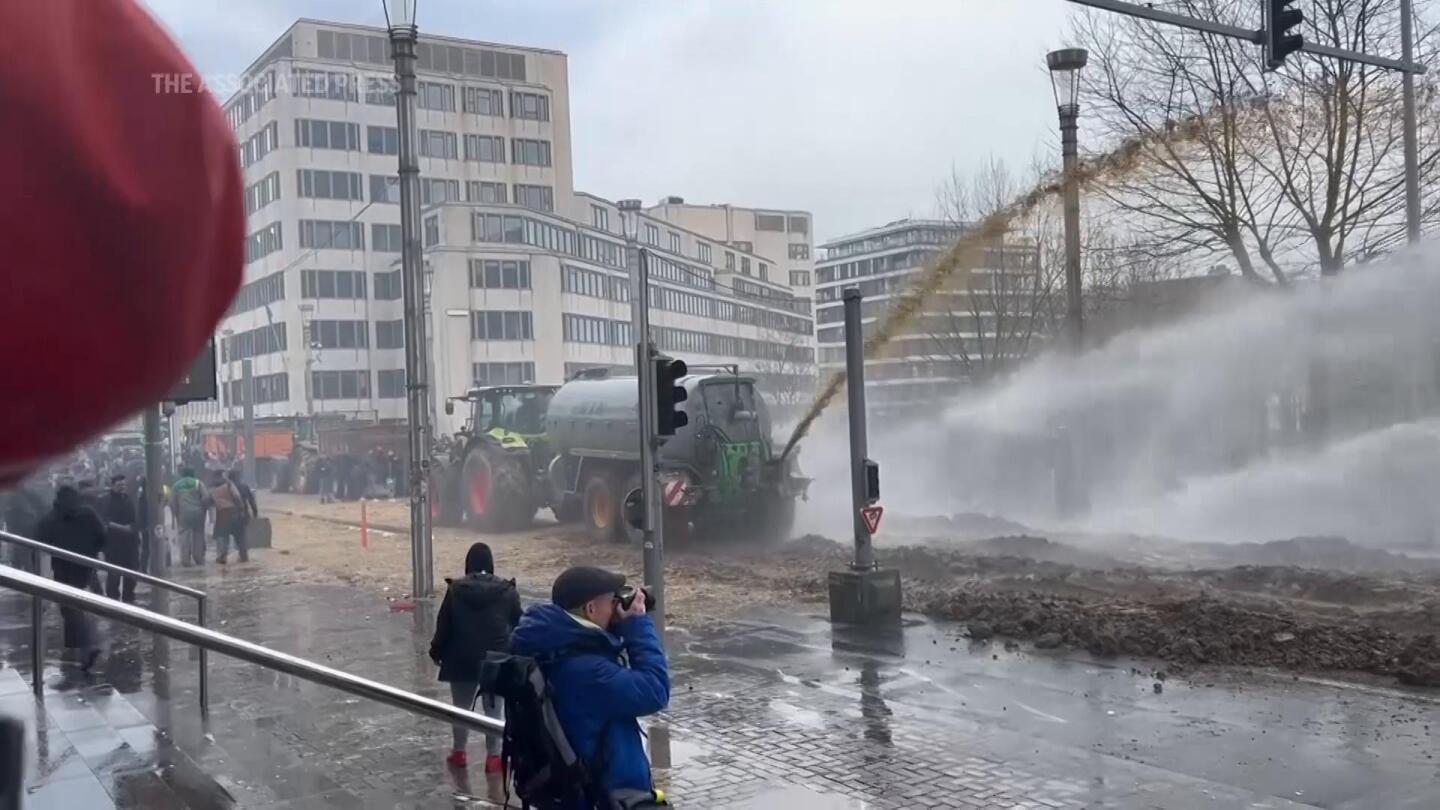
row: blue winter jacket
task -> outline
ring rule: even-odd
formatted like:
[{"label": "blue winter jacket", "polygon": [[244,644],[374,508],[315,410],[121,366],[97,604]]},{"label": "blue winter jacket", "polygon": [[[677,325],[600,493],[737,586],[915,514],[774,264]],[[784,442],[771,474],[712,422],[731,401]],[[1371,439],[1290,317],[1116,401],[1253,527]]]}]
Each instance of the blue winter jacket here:
[{"label": "blue winter jacket", "polygon": [[[532,604],[523,615],[511,638],[511,653],[535,658],[553,691],[553,704],[569,743],[583,760],[593,765],[602,729],[606,729],[605,768],[598,781],[605,789],[628,788],[648,791],[653,785],[637,718],[656,713],[667,707],[670,691],[668,666],[650,615],[621,620],[617,634],[581,621],[553,603]],[[628,658],[628,668],[621,658],[622,651]]]}]

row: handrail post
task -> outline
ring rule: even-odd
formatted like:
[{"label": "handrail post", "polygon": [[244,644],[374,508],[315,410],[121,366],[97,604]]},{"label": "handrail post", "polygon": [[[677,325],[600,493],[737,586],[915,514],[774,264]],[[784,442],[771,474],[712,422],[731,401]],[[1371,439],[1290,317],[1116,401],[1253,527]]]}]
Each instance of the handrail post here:
[{"label": "handrail post", "polygon": [[[202,719],[208,719],[209,715],[208,653],[207,649],[201,645],[199,649],[199,702]],[[202,595],[197,598],[197,623],[202,628],[207,628],[207,598]]]},{"label": "handrail post", "polygon": [[[41,596],[36,595],[32,597],[31,615],[32,629],[31,659],[32,667],[32,687],[37,701],[43,700],[43,673],[44,653],[43,600]],[[33,548],[30,555],[33,571],[36,576],[42,576],[42,560],[39,550]]]}]

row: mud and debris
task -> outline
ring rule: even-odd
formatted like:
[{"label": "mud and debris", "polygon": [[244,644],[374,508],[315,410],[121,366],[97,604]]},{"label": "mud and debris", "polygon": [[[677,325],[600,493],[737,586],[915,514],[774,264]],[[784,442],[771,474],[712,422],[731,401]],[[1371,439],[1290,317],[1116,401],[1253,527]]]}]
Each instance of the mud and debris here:
[{"label": "mud and debris", "polygon": [[[1160,658],[1172,672],[1203,665],[1276,667],[1295,671],[1360,672],[1392,677],[1407,685],[1440,687],[1440,571],[1429,561],[1359,548],[1333,538],[1299,538],[1278,543],[1204,549],[1205,568],[1137,564],[1132,560],[1152,553],[1126,554],[1113,545],[1103,552],[1026,533],[940,544],[881,546],[881,562],[902,571],[906,609],[951,621],[969,642],[1085,650],[1098,655]],[[848,564],[849,546],[810,534],[776,548],[738,544],[695,546],[677,543],[667,546],[669,613],[675,623],[738,615],[757,606],[820,605],[827,597],[827,574]],[[283,505],[296,513],[277,517],[276,546],[290,553],[266,563],[313,576],[405,594],[408,584],[408,546],[403,531],[404,503],[372,505],[369,548],[361,549],[347,508],[288,498]],[[593,541],[572,527],[538,525],[530,531],[480,537],[466,530],[436,530],[436,577],[459,571],[468,543],[481,538],[492,546],[501,572],[533,590],[544,590],[563,567],[578,564],[604,565],[638,577],[642,565],[638,548]]]}]

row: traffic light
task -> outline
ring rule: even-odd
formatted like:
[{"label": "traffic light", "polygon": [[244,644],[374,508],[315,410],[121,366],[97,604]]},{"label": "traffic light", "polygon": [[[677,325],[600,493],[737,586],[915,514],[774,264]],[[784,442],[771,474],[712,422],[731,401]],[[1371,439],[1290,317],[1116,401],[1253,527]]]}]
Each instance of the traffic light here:
[{"label": "traffic light", "polygon": [[655,371],[655,380],[657,396],[657,436],[670,436],[675,434],[676,430],[688,424],[688,417],[683,404],[688,396],[684,386],[677,383],[689,372],[686,363],[682,360],[656,354],[653,359]]},{"label": "traffic light", "polygon": [[1304,44],[1303,36],[1297,31],[1304,21],[1304,14],[1299,8],[1291,8],[1297,0],[1265,0],[1265,16],[1262,29],[1266,70],[1275,70],[1282,66],[1288,55],[1303,48]]}]

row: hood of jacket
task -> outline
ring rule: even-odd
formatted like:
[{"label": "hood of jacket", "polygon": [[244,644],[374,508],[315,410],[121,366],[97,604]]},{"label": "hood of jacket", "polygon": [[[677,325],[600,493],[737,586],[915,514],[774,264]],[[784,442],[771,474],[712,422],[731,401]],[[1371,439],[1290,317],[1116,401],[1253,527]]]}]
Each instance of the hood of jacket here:
[{"label": "hood of jacket", "polygon": [[173,489],[177,491],[181,491],[193,489],[199,486],[199,482],[197,478],[191,477],[183,477],[174,482]]},{"label": "hood of jacket", "polygon": [[515,588],[514,580],[503,579],[492,574],[476,572],[459,579],[449,580],[449,590],[455,599],[468,605],[478,608],[486,607],[508,598],[508,592]]},{"label": "hood of jacket", "polygon": [[590,623],[585,623],[553,603],[547,602],[533,605],[525,611],[511,638],[511,652],[544,661],[568,654],[583,652],[618,655],[624,647],[623,639]]}]

